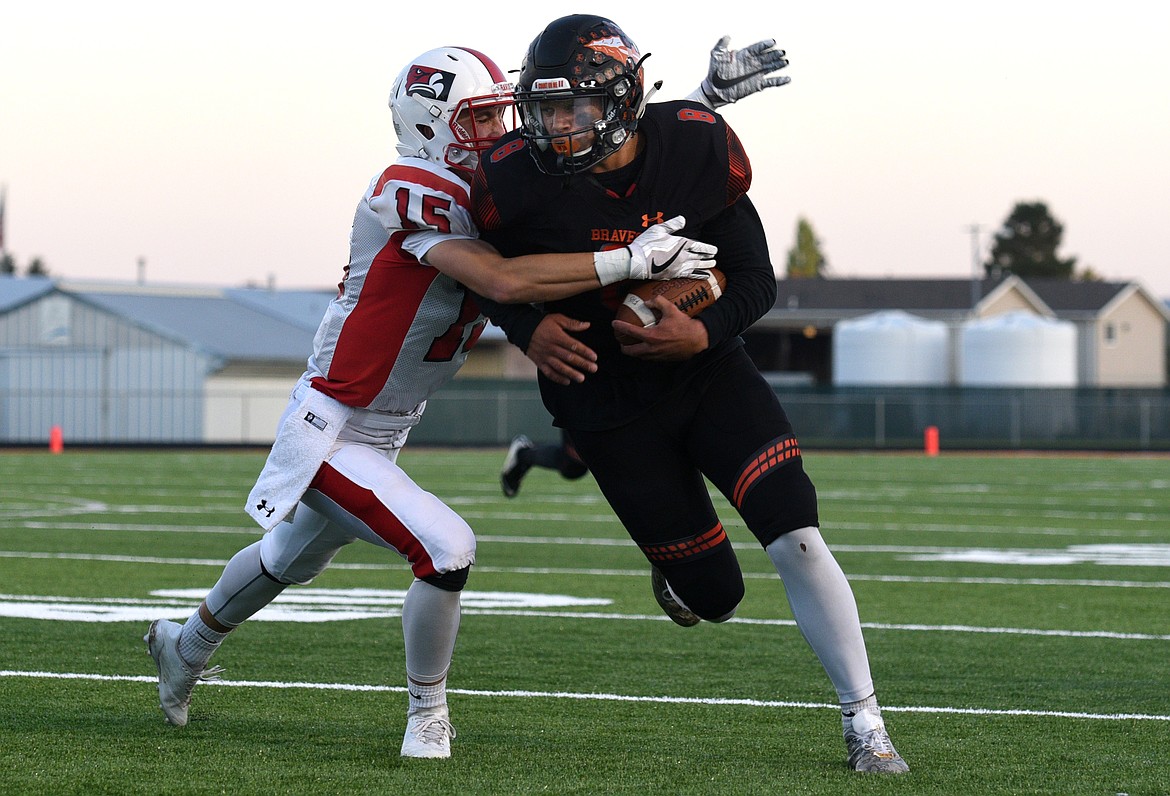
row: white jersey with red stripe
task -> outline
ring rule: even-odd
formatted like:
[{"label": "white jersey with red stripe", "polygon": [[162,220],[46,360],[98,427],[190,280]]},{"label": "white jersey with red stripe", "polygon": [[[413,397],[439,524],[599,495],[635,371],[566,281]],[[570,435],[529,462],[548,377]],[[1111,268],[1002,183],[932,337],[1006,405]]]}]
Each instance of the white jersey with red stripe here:
[{"label": "white jersey with red stripe", "polygon": [[458,282],[421,261],[429,247],[445,240],[478,238],[478,232],[470,217],[468,184],[450,170],[420,158],[403,157],[372,180],[356,211],[350,238],[350,260],[337,297],[330,304],[317,331],[306,374],[316,389],[352,407],[396,414],[421,411],[420,405],[459,370],[487,322],[473,299]]}]

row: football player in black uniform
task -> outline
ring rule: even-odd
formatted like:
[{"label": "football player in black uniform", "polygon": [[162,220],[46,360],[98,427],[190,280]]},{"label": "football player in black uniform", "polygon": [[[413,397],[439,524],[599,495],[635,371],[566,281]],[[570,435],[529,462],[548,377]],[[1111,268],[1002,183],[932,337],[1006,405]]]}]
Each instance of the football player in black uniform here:
[{"label": "football player in black uniform", "polygon": [[[727,497],[765,549],[783,581],[797,625],[821,661],[839,696],[849,766],[857,771],[899,773],[909,769],[890,741],[876,699],[855,600],[846,578],[819,533],[816,496],[790,423],[773,391],[745,353],[739,335],[773,305],[776,285],[762,224],[746,193],[751,183],[751,165],[738,137],[720,116],[699,103],[685,100],[647,105],[640,52],[613,21],[593,15],[571,15],[550,23],[529,46],[514,93],[523,126],[502,138],[481,161],[473,185],[472,212],[483,237],[506,255],[620,249],[642,230],[662,220],[685,216],[685,235],[716,245],[727,282],[722,298],[692,319],[659,298],[652,305],[663,314],[658,325],[644,329],[613,320],[624,293],[620,283],[538,307],[482,302],[482,308],[538,366],[541,394],[557,425],[567,430],[612,508],[651,564],[655,598],[674,621],[683,625],[729,620],[744,594],[742,575],[730,542],[708,496],[704,475]],[[616,327],[639,342],[621,347],[613,336]]]}]

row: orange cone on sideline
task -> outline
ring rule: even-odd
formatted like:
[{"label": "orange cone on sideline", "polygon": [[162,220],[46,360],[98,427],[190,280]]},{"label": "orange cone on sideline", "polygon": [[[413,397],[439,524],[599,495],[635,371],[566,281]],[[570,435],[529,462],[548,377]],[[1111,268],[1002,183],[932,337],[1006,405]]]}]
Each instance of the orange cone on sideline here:
[{"label": "orange cone on sideline", "polygon": [[62,428],[58,425],[51,426],[49,441],[49,449],[51,453],[56,454],[62,453],[64,448]]},{"label": "orange cone on sideline", "polygon": [[929,426],[925,429],[924,438],[924,448],[926,456],[937,456],[939,453],[939,432],[937,426]]}]

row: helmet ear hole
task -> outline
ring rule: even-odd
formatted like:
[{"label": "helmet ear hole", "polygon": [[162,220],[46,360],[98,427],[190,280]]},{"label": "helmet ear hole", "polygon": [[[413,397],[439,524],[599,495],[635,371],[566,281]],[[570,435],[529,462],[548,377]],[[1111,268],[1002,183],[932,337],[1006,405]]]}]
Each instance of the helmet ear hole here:
[{"label": "helmet ear hole", "polygon": [[435,133],[431,127],[421,124],[417,124],[416,129],[419,134],[427,140],[431,140],[435,137]]}]

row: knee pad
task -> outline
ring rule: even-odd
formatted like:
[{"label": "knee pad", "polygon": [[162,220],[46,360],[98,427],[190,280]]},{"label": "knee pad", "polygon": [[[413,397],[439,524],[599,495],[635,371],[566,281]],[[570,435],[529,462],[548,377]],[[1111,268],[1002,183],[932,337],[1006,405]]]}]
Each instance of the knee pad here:
[{"label": "knee pad", "polygon": [[263,558],[261,564],[265,575],[278,583],[286,584],[308,585],[327,568],[334,555],[332,552],[324,555],[304,556],[295,561],[285,562],[284,567],[269,566]]},{"label": "knee pad", "polygon": [[262,575],[269,580],[283,586],[292,585],[292,581],[284,580],[273,573],[264,563],[262,557],[259,557],[259,561],[258,561]]},{"label": "knee pad", "polygon": [[463,589],[468,579],[470,567],[467,566],[453,571],[431,575],[420,578],[420,580],[445,591],[454,592],[458,592]]},{"label": "knee pad", "polygon": [[264,575],[277,583],[307,585],[327,568],[340,547],[326,547],[308,546],[298,551],[294,548],[285,547],[281,545],[279,536],[270,531],[261,538],[260,547],[260,565]]},{"label": "knee pad", "polygon": [[726,539],[708,555],[675,563],[654,562],[662,571],[676,597],[690,610],[702,619],[711,622],[721,622],[731,618],[745,594],[742,574],[730,541]]}]

